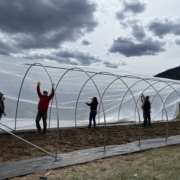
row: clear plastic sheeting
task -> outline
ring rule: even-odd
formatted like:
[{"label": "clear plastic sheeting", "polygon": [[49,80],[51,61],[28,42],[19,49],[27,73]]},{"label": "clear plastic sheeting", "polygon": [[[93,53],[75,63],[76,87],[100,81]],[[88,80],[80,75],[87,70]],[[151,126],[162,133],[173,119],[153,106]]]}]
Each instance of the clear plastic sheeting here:
[{"label": "clear plastic sheeting", "polygon": [[[47,62],[43,64],[47,70],[52,80],[56,85],[56,96],[58,105],[59,121],[59,127],[87,126],[89,121],[89,107],[84,102],[90,102],[92,97],[96,96],[99,102],[97,118],[97,123],[102,124],[109,123],[132,122],[138,123],[143,121],[140,96],[142,92],[146,96],[150,96],[150,98],[152,109],[151,117],[152,121],[172,120],[177,117],[179,109],[180,95],[180,82],[167,79],[154,78],[140,75],[135,75],[131,73],[120,70],[96,68],[92,67],[87,67],[57,66],[56,62],[55,64]],[[23,60],[14,62],[0,60],[0,74],[1,90],[6,96],[5,104],[7,116],[2,118],[1,123],[12,129],[35,129],[35,120],[37,112],[37,106],[39,99],[36,91],[37,81],[41,81],[41,91],[46,90],[50,93],[51,91],[51,82],[46,72],[43,67],[36,65],[32,66],[28,72],[26,71],[31,65],[25,65],[26,61],[22,62]],[[48,127],[52,128],[57,126],[57,113],[55,97],[49,107],[48,116]],[[18,107],[16,112],[18,96],[21,89]],[[23,78],[25,78],[23,83],[22,85]]]}]

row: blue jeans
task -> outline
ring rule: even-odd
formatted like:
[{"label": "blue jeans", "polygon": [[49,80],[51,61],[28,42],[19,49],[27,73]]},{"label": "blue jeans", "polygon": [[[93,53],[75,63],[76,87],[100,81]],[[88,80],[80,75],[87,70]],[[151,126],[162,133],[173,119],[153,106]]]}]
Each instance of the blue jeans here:
[{"label": "blue jeans", "polygon": [[91,128],[91,123],[93,119],[94,124],[94,128],[96,128],[96,122],[95,118],[97,113],[97,111],[92,111],[90,112],[89,121],[89,127],[87,128]]},{"label": "blue jeans", "polygon": [[1,112],[0,115],[0,119],[1,121],[2,114]]}]

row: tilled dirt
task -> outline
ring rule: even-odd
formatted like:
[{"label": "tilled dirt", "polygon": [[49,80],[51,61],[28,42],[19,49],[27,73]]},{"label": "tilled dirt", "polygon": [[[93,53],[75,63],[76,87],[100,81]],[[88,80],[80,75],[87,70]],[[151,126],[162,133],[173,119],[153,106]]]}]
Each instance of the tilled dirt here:
[{"label": "tilled dirt", "polygon": [[[87,149],[96,147],[100,147],[104,145],[104,139],[105,127],[98,127],[90,130],[86,128],[76,128],[64,129],[59,131],[59,148],[58,153],[62,153],[69,152],[77,150]],[[0,134],[0,163],[4,163],[7,162],[44,156],[48,155],[43,152],[8,134]],[[138,140],[139,136],[139,124],[135,125],[115,125],[106,127],[106,145],[117,145],[124,144]],[[53,154],[56,152],[56,148],[57,131],[53,130],[48,130],[46,135],[40,136],[37,135],[37,132],[25,132],[15,134],[22,138],[40,147]],[[142,125],[140,126],[141,132],[141,139],[164,138],[166,137],[166,131],[167,123],[153,123],[152,126],[144,127]],[[168,123],[168,135],[171,136],[176,135],[180,135],[180,121],[177,121]]]}]

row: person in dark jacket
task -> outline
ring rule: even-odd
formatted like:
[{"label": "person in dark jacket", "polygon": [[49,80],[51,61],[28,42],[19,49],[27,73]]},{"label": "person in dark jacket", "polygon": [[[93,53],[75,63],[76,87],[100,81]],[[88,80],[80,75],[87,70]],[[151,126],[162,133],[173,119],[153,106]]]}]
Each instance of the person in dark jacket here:
[{"label": "person in dark jacket", "polygon": [[91,100],[93,101],[90,103],[86,103],[89,107],[90,105],[90,111],[89,120],[89,124],[88,128],[90,129],[91,127],[92,119],[94,123],[94,128],[96,128],[96,120],[95,120],[97,112],[98,101],[96,97],[93,97]]},{"label": "person in dark jacket", "polygon": [[151,104],[149,98],[149,96],[146,96],[146,99],[143,106],[144,118],[144,126],[146,126],[147,125],[147,121],[148,119],[148,124],[150,127],[151,125],[151,115],[150,117],[151,109]]},{"label": "person in dark jacket", "polygon": [[0,92],[0,121],[3,114],[5,115],[3,116],[6,116],[4,102],[5,98],[3,96],[4,94]]},{"label": "person in dark jacket", "polygon": [[47,124],[46,120],[47,122],[47,113],[50,100],[53,98],[54,94],[54,88],[55,84],[52,84],[52,91],[50,95],[48,97],[48,93],[47,91],[43,91],[43,95],[42,93],[41,95],[40,88],[41,83],[39,81],[37,84],[37,93],[39,97],[38,110],[36,118],[36,126],[38,130],[38,133],[40,136],[41,132],[41,127],[39,123],[42,117],[43,121],[43,134],[47,133],[46,132]]}]

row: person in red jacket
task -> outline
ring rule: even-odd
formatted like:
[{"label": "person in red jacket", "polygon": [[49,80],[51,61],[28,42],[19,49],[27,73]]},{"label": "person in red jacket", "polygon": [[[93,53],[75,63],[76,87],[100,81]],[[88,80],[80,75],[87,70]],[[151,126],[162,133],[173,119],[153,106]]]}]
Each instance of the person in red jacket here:
[{"label": "person in red jacket", "polygon": [[47,124],[46,120],[47,122],[47,113],[50,100],[53,98],[54,94],[54,88],[55,84],[52,84],[52,91],[50,95],[48,97],[48,93],[47,91],[43,91],[43,95],[40,91],[40,87],[41,83],[39,81],[37,84],[37,93],[39,97],[38,110],[36,118],[36,126],[38,130],[38,133],[40,136],[41,132],[41,127],[39,123],[42,117],[43,121],[43,134],[47,133],[46,132]]}]

